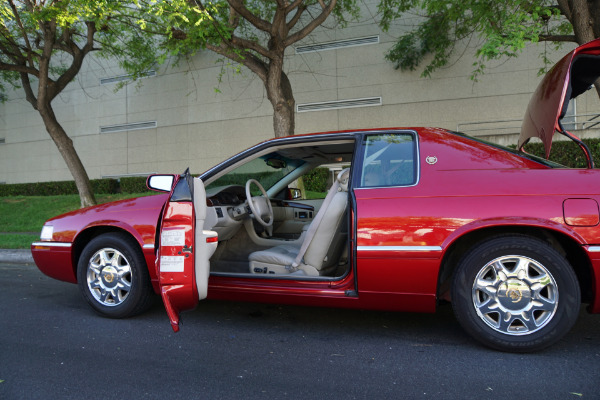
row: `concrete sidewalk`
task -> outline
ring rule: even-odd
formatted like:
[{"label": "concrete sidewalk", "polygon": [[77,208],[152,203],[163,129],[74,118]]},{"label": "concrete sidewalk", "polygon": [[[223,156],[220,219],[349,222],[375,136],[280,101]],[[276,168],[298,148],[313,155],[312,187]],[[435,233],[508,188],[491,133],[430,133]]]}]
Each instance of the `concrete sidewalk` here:
[{"label": "concrete sidewalk", "polygon": [[0,263],[7,263],[30,264],[34,264],[34,261],[30,249],[0,249]]}]

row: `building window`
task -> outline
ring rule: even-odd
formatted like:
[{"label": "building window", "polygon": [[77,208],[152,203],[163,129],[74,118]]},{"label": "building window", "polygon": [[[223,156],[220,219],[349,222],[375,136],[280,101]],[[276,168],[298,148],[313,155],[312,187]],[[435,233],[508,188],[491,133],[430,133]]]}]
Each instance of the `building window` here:
[{"label": "building window", "polygon": [[382,97],[372,97],[370,98],[353,99],[321,102],[309,103],[297,104],[297,112],[302,112],[317,111],[338,109],[362,107],[373,106],[382,106]]},{"label": "building window", "polygon": [[365,37],[334,41],[308,45],[299,46],[295,48],[296,54],[300,54],[312,52],[331,50],[339,49],[343,48],[360,46],[379,43],[379,35]]},{"label": "building window", "polygon": [[132,130],[151,129],[157,127],[157,121],[147,121],[145,122],[132,123],[106,126],[100,127],[100,133],[110,133],[126,131]]},{"label": "building window", "polygon": [[[106,85],[114,83],[126,81],[131,80],[132,76],[128,74],[126,75],[120,75],[111,77],[103,78],[100,79],[100,84],[102,85]],[[140,76],[143,78],[148,77],[152,77],[156,76],[156,71],[152,70],[151,70],[144,73]]]}]

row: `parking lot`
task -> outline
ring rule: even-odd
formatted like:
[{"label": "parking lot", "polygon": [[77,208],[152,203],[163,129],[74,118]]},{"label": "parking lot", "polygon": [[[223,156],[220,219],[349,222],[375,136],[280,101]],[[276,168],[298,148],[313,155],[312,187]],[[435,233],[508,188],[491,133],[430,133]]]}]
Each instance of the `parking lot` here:
[{"label": "parking lot", "polygon": [[81,297],[77,286],[56,281],[44,276],[33,266],[0,264],[0,399],[114,399],[118,398],[219,399],[302,399],[467,398],[488,399],[534,398],[557,399],[600,398],[600,316],[582,312],[574,329],[565,339],[544,352],[526,355],[501,353],[482,347],[464,334],[454,318],[450,306],[442,306],[436,315],[406,314],[208,301],[202,302],[195,311],[183,314],[183,324],[180,333],[173,333],[160,301],[147,313],[128,320],[110,320],[95,315]]}]

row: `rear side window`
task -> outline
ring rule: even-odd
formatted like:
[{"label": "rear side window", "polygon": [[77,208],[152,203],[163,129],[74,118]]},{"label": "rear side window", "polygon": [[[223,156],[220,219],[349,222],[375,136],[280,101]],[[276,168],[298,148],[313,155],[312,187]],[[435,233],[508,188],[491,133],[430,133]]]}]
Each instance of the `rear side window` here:
[{"label": "rear side window", "polygon": [[408,186],[416,184],[417,177],[416,158],[416,135],[407,131],[402,133],[396,133],[373,135],[366,136],[364,143],[364,147],[360,183],[360,187],[378,187],[401,186]]}]

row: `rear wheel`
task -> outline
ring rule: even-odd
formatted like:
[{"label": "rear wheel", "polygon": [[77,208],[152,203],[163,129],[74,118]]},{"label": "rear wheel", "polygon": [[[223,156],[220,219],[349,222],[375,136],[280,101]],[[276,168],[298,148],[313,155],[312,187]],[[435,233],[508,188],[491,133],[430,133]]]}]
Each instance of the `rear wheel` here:
[{"label": "rear wheel", "polygon": [[151,303],[152,293],[147,267],[140,249],[136,242],[127,235],[120,233],[107,233],[99,236],[90,241],[83,251],[79,260],[77,274],[78,284],[83,296],[96,312],[111,318],[121,318],[133,316],[147,309]]},{"label": "rear wheel", "polygon": [[547,243],[534,238],[523,236],[505,236],[494,238],[477,245],[463,257],[455,274],[452,287],[452,303],[457,319],[466,331],[480,342],[498,350],[524,352],[540,350],[560,340],[571,328],[576,320],[580,306],[580,290],[576,276],[566,259]]}]

